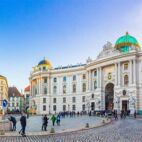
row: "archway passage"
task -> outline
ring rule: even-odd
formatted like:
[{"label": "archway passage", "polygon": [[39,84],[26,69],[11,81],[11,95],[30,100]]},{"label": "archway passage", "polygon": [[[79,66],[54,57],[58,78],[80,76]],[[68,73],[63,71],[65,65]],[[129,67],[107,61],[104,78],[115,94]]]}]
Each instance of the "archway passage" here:
[{"label": "archway passage", "polygon": [[112,110],[114,105],[113,106],[114,92],[114,84],[110,83],[108,83],[105,88],[105,110]]}]

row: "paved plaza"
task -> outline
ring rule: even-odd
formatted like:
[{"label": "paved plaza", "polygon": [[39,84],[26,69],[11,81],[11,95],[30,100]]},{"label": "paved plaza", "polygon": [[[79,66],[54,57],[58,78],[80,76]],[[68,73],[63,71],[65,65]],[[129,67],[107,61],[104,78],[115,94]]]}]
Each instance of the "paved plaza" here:
[{"label": "paved plaza", "polygon": [[4,141],[11,142],[141,142],[142,140],[142,120],[136,120],[129,118],[128,118],[124,120],[113,121],[111,124],[98,128],[94,128],[92,129],[75,132],[59,134],[52,135],[46,136],[47,135],[41,136],[36,136],[18,137],[0,137],[0,142],[6,142]]},{"label": "paved plaza", "polygon": [[[71,130],[80,129],[85,127],[86,123],[89,123],[90,126],[95,126],[101,123],[103,118],[97,117],[92,116],[92,117],[87,116],[71,117],[70,116],[63,118],[61,116],[61,122],[60,126],[57,126],[56,122],[54,128],[56,132],[61,132]],[[42,122],[42,116],[32,116],[31,118],[30,116],[28,120],[27,118],[27,125],[26,132],[41,132]],[[49,118],[47,130],[49,132],[53,126],[52,127],[52,123],[50,117],[51,119],[51,115]],[[18,122],[17,126],[17,130],[20,130],[21,128],[20,122]]]}]

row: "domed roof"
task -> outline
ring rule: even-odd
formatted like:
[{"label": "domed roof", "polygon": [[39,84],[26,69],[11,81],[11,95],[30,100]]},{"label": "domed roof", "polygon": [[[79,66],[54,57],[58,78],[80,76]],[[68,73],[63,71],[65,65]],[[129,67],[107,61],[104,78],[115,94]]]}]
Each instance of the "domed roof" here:
[{"label": "domed roof", "polygon": [[140,48],[140,46],[138,42],[135,37],[132,36],[128,34],[128,32],[125,33],[127,34],[123,36],[118,39],[115,44],[115,48],[118,48],[126,46],[132,46],[132,45],[138,48]]},{"label": "domed roof", "polygon": [[47,68],[51,68],[52,66],[50,62],[48,60],[45,59],[41,60],[38,64],[38,66],[45,65],[49,67]]}]

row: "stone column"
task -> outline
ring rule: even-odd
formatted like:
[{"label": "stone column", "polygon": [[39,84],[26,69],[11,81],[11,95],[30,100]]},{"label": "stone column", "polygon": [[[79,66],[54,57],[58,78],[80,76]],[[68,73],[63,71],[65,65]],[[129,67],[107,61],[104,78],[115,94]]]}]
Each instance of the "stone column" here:
[{"label": "stone column", "polygon": [[92,89],[92,85],[91,87],[92,83],[92,74],[90,69],[89,74],[89,80],[90,78],[89,82],[90,90],[89,88],[90,92]]},{"label": "stone column", "polygon": [[136,60],[134,58],[133,63],[133,84],[136,84]]},{"label": "stone column", "polygon": [[47,92],[49,95],[49,87],[50,89],[49,82],[49,75],[48,77],[48,81],[47,82],[48,84],[47,87],[48,85]]},{"label": "stone column", "polygon": [[130,69],[129,67],[130,75],[129,79],[130,77],[130,84],[134,83],[132,81],[132,69],[133,71],[132,66],[132,60],[129,61],[130,65]]},{"label": "stone column", "polygon": [[100,85],[99,85],[101,89],[102,85],[102,67],[99,68],[100,72]]},{"label": "stone column", "polygon": [[118,86],[120,86],[121,80],[121,72],[120,61],[118,64]]},{"label": "stone column", "polygon": [[118,72],[117,63],[115,63],[115,86],[119,85],[118,84]]},{"label": "stone column", "polygon": [[99,88],[99,68],[97,68],[97,88]]}]

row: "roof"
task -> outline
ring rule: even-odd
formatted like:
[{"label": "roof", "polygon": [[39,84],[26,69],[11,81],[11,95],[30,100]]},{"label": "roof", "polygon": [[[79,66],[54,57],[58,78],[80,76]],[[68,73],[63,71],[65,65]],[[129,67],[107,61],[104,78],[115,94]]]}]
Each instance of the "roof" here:
[{"label": "roof", "polygon": [[29,92],[30,90],[30,85],[28,85],[24,90],[24,92]]},{"label": "roof", "polygon": [[49,67],[47,68],[51,68],[52,66],[50,62],[46,59],[41,60],[38,64],[38,66],[45,65]]},{"label": "roof", "polygon": [[126,32],[126,35],[122,36],[119,38],[118,39],[116,42],[115,46],[116,48],[120,48],[126,46],[132,46],[133,45],[137,47],[138,48],[140,48],[140,46],[138,42],[135,37],[132,36],[127,33],[129,32]]},{"label": "roof", "polygon": [[16,87],[9,87],[8,92],[8,96],[11,97],[23,97],[23,96]]}]

